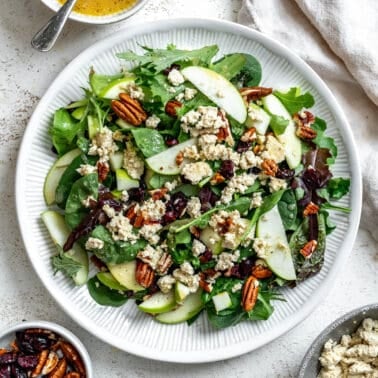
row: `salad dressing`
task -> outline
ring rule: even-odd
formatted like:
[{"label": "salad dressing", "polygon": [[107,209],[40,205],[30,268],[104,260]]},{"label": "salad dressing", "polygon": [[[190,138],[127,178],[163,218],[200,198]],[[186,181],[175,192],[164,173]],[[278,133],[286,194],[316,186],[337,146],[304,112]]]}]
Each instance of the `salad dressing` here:
[{"label": "salad dressing", "polygon": [[[78,0],[74,8],[75,12],[87,15],[96,16],[102,16],[117,13],[125,10],[132,7],[138,0]],[[61,4],[65,4],[65,0],[58,0]]]}]

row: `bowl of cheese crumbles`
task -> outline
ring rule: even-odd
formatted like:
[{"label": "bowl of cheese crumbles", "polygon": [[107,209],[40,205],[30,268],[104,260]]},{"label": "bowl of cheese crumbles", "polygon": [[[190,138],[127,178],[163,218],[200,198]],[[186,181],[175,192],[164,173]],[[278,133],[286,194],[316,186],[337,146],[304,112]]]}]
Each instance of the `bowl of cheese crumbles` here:
[{"label": "bowl of cheese crumbles", "polygon": [[378,303],[365,306],[352,311],[337,319],[322,332],[313,343],[307,352],[302,362],[302,365],[298,375],[299,378],[344,378],[355,377],[378,378]]}]

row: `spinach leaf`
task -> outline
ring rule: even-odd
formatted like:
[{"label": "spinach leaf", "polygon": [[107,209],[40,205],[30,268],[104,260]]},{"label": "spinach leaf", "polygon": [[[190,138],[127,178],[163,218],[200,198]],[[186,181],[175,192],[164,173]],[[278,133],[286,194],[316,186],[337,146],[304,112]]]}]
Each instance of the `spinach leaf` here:
[{"label": "spinach leaf", "polygon": [[330,180],[329,181],[326,188],[329,194],[331,199],[339,199],[341,198],[349,192],[350,188],[350,180],[349,178],[345,179],[345,178],[340,177],[338,178],[334,178]]},{"label": "spinach leaf", "polygon": [[316,249],[310,258],[306,258],[300,253],[300,249],[308,242],[309,228],[309,221],[307,216],[302,223],[292,235],[289,244],[292,254],[298,282],[302,281],[320,271],[324,261],[324,257],[326,242],[326,225],[324,216],[321,212],[318,216],[318,236],[317,240],[318,244]]},{"label": "spinach leaf", "polygon": [[99,304],[105,306],[110,306],[117,307],[121,306],[126,303],[128,299],[126,295],[122,294],[118,290],[113,290],[109,288],[100,282],[96,276],[89,279],[87,283],[88,291],[92,298]]},{"label": "spinach leaf", "polygon": [[194,98],[187,102],[182,107],[177,110],[177,114],[178,118],[179,118],[188,112],[188,111],[196,109],[200,106],[214,106],[214,103],[203,94],[200,92],[196,94]]},{"label": "spinach leaf", "polygon": [[79,149],[85,154],[89,153],[88,152],[90,143],[88,139],[87,138],[83,136],[79,136],[77,139],[76,144]]},{"label": "spinach leaf", "polygon": [[178,246],[174,246],[170,245],[171,250],[170,251],[171,256],[173,260],[174,264],[180,265],[184,263],[186,261],[190,263],[195,269],[198,269],[201,265],[198,257],[194,256],[193,255],[190,249],[189,249],[185,246],[186,247]]},{"label": "spinach leaf", "polygon": [[161,152],[166,150],[165,142],[162,136],[157,130],[145,128],[136,128],[131,130],[133,136],[138,147],[142,152],[145,157],[148,158]]},{"label": "spinach leaf", "polygon": [[309,108],[313,106],[315,102],[313,97],[308,91],[301,96],[299,87],[292,87],[289,91],[285,93],[278,91],[274,91],[274,95],[280,100],[291,115],[292,115],[298,112],[303,108]]},{"label": "spinach leaf", "polygon": [[60,271],[65,275],[70,278],[74,277],[79,270],[83,267],[83,265],[77,261],[71,258],[68,254],[63,252],[62,248],[58,248],[60,249],[59,255],[53,256],[51,260],[54,270],[54,274],[58,271]]},{"label": "spinach leaf", "polygon": [[71,150],[75,148],[75,139],[78,133],[82,130],[83,124],[80,122],[76,122],[67,110],[63,108],[56,110],[54,115],[53,122],[49,130],[49,134],[51,135],[53,144],[59,155],[60,156]]},{"label": "spinach leaf", "polygon": [[103,226],[99,225],[92,231],[91,236],[99,239],[104,242],[104,247],[101,249],[93,251],[99,259],[107,263],[119,264],[127,261],[131,261],[135,259],[138,252],[144,248],[147,244],[146,240],[141,239],[137,240],[133,245],[129,242],[121,241],[115,241],[112,237],[111,233]]},{"label": "spinach leaf", "polygon": [[152,187],[150,188],[157,189],[163,187],[163,186],[166,182],[170,182],[174,180],[177,177],[175,176],[170,176],[162,175],[155,173],[154,173],[150,179],[148,181],[148,185]]},{"label": "spinach leaf", "polygon": [[89,78],[89,82],[93,92],[98,96],[101,92],[104,89],[112,82],[116,80],[124,77],[124,74],[121,73],[116,75],[107,75],[97,74],[92,70],[90,73]]},{"label": "spinach leaf", "polygon": [[195,50],[181,50],[177,49],[173,46],[168,46],[167,49],[153,49],[143,46],[142,47],[145,51],[145,55],[138,55],[131,51],[117,54],[119,58],[134,62],[138,65],[153,69],[156,74],[175,63],[182,62],[186,64],[208,66],[213,58],[219,50],[217,45],[211,45]]},{"label": "spinach leaf", "polygon": [[63,209],[65,208],[67,199],[70,193],[72,187],[72,183],[73,183],[82,177],[76,170],[80,167],[81,164],[88,164],[95,165],[96,161],[97,161],[97,157],[91,156],[79,155],[74,159],[66,169],[63,174],[58,184],[55,195],[55,200],[58,206]]},{"label": "spinach leaf", "polygon": [[260,83],[262,75],[262,69],[261,65],[257,59],[253,56],[249,54],[242,54],[245,56],[246,60],[244,67],[241,70],[232,80],[233,84],[240,87],[245,87],[256,86]]},{"label": "spinach leaf", "polygon": [[202,310],[192,317],[186,321],[187,325],[189,326],[193,324],[198,319],[201,314],[203,310],[202,308]]},{"label": "spinach leaf", "polygon": [[[198,186],[197,185],[187,184],[183,184],[173,190],[173,193],[180,192],[184,193],[187,197],[198,196],[198,194],[200,190]],[[171,175],[170,177],[172,177]]]},{"label": "spinach leaf", "polygon": [[238,138],[241,137],[245,130],[245,126],[229,116],[228,118],[230,125],[231,131],[234,136]]},{"label": "spinach leaf", "polygon": [[314,143],[320,148],[328,149],[332,156],[327,159],[327,164],[330,165],[334,163],[338,154],[338,150],[333,138],[325,135],[325,131],[327,127],[326,123],[323,119],[316,117],[315,121],[312,125],[312,127],[317,133],[317,137],[311,141]]},{"label": "spinach leaf", "polygon": [[65,213],[65,218],[66,222],[71,229],[77,226],[88,212],[88,209],[83,206],[83,201],[87,199],[90,195],[96,200],[98,196],[98,177],[96,173],[94,173],[82,177],[75,181],[72,187],[69,195],[66,202]]},{"label": "spinach leaf", "polygon": [[191,234],[188,229],[186,229],[176,234],[175,235],[175,243],[178,244],[189,244],[191,241]]},{"label": "spinach leaf", "polygon": [[347,214],[351,212],[351,209],[346,207],[344,207],[333,205],[329,203],[325,203],[321,205],[321,209],[332,210],[339,211]]},{"label": "spinach leaf", "polygon": [[274,310],[273,306],[270,303],[269,293],[261,291],[258,294],[257,302],[252,310],[248,312],[248,319],[251,320],[267,320],[272,314]]},{"label": "spinach leaf", "polygon": [[293,230],[293,226],[295,225],[297,217],[297,203],[295,193],[292,189],[285,191],[278,203],[278,207],[283,224],[286,230]]},{"label": "spinach leaf", "polygon": [[214,71],[218,73],[227,79],[230,80],[236,76],[242,69],[246,63],[246,55],[239,53],[230,54],[225,56],[221,59],[213,64],[210,68]]},{"label": "spinach leaf", "polygon": [[273,131],[275,134],[276,135],[280,135],[284,133],[289,123],[289,120],[284,118],[284,117],[271,114],[270,126]]},{"label": "spinach leaf", "polygon": [[207,312],[208,318],[213,327],[220,329],[228,328],[229,327],[237,324],[246,319],[247,315],[240,307],[240,311],[234,311],[230,313],[223,315],[219,314],[216,312],[214,307],[212,307],[208,309],[207,308]]},{"label": "spinach leaf", "polygon": [[322,209],[321,208],[321,213],[323,214],[325,221],[326,236],[332,233],[336,227],[336,226],[332,221],[329,214],[326,210]]}]

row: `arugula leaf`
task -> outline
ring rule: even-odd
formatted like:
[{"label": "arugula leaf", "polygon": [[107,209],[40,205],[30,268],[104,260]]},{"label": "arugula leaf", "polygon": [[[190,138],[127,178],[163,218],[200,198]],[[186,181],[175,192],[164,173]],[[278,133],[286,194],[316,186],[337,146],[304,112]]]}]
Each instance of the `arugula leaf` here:
[{"label": "arugula leaf", "polygon": [[143,239],[139,239],[133,245],[129,242],[119,241],[115,241],[112,237],[111,233],[103,226],[99,225],[91,232],[91,236],[99,239],[104,242],[104,247],[101,249],[93,251],[99,259],[107,263],[119,264],[127,261],[131,261],[135,259],[138,252],[143,249],[147,245],[147,241]]},{"label": "arugula leaf", "polygon": [[60,249],[60,253],[57,255],[52,257],[52,263],[54,270],[54,274],[56,274],[58,270],[59,271],[60,271],[68,277],[70,278],[74,277],[77,273],[83,266],[82,264],[78,262],[73,259],[66,253],[65,254],[61,248]]},{"label": "arugula leaf", "polygon": [[251,320],[267,320],[272,314],[274,310],[273,306],[270,303],[269,292],[267,293],[260,291],[258,294],[257,301],[254,307],[251,311],[248,312],[248,319]]},{"label": "arugula leaf", "polygon": [[350,188],[350,180],[349,178],[345,179],[345,178],[340,177],[338,178],[334,178],[329,181],[327,185],[327,189],[331,199],[339,199],[341,198],[349,192]]},{"label": "arugula leaf", "polygon": [[351,209],[346,207],[344,207],[333,205],[329,203],[325,203],[321,205],[321,207],[322,209],[331,210],[339,211],[345,213],[350,213],[351,211]]},{"label": "arugula leaf", "polygon": [[152,187],[150,188],[157,189],[163,187],[163,185],[167,182],[171,182],[177,177],[175,176],[170,176],[162,175],[155,173],[154,173],[150,179],[148,181],[148,185]]},{"label": "arugula leaf", "polygon": [[284,133],[289,123],[289,120],[285,119],[284,117],[271,114],[270,126],[275,134],[276,135],[280,135]]},{"label": "arugula leaf", "polygon": [[121,306],[126,303],[128,299],[126,295],[122,294],[117,290],[113,290],[109,288],[100,282],[96,276],[89,279],[87,283],[88,291],[92,298],[99,304],[105,306],[110,306],[117,307]]},{"label": "arugula leaf", "polygon": [[104,88],[105,88],[112,82],[116,80],[124,77],[124,74],[120,73],[115,75],[107,75],[97,74],[92,69],[89,75],[89,81],[92,91],[98,96]]},{"label": "arugula leaf", "polygon": [[232,80],[233,84],[239,87],[245,87],[256,86],[260,83],[262,76],[262,68],[260,62],[253,56],[249,54],[243,54],[246,59],[245,65],[241,70]]},{"label": "arugula leaf", "polygon": [[168,244],[170,247],[170,253],[173,260],[174,264],[180,265],[184,263],[186,261],[190,263],[195,269],[199,268],[201,264],[199,258],[193,255],[190,249],[189,249],[185,246],[180,246],[170,245],[171,243],[169,240]]},{"label": "arugula leaf", "polygon": [[151,77],[149,76],[139,77],[143,91],[145,95],[145,102],[150,102],[154,103],[158,102],[161,109],[169,100],[170,100],[176,96],[183,88],[182,86],[175,87],[175,91],[173,93],[169,90],[171,87],[167,80],[167,76],[162,74],[158,74]]},{"label": "arugula leaf", "polygon": [[330,165],[334,163],[338,154],[338,150],[333,138],[325,135],[325,131],[327,127],[327,126],[326,122],[322,119],[317,117],[316,116],[315,121],[312,125],[312,127],[317,133],[317,134],[316,138],[311,141],[321,148],[324,148],[329,150],[332,156],[327,159],[327,164]]},{"label": "arugula leaf", "polygon": [[189,244],[191,241],[191,233],[187,230],[189,229],[186,229],[176,234],[175,235],[175,243],[178,244]]},{"label": "arugula leaf", "polygon": [[53,144],[60,157],[67,152],[75,148],[75,139],[78,133],[82,131],[83,125],[81,122],[76,122],[67,110],[63,108],[56,110],[54,115],[53,122],[49,130],[49,134],[51,135]]},{"label": "arugula leaf", "polygon": [[336,226],[332,221],[330,218],[330,213],[323,209],[321,209],[321,213],[323,214],[325,220],[325,224],[326,234],[327,235],[331,234],[336,228]]},{"label": "arugula leaf", "polygon": [[218,73],[227,79],[230,80],[236,76],[242,69],[246,63],[246,55],[239,53],[230,54],[225,56],[213,64],[209,67],[214,71]]},{"label": "arugula leaf", "polygon": [[278,91],[273,92],[276,97],[280,100],[291,115],[292,115],[298,112],[303,108],[309,108],[313,106],[315,102],[313,97],[308,91],[302,95],[300,93],[300,88],[296,87],[292,87],[289,91],[285,93]]},{"label": "arugula leaf", "polygon": [[231,130],[233,135],[237,138],[240,138],[244,132],[245,130],[245,126],[229,116],[228,118],[230,125]]},{"label": "arugula leaf", "polygon": [[278,203],[278,208],[285,230],[293,230],[293,225],[294,227],[296,222],[297,216],[297,202],[295,194],[293,190],[290,189],[285,191]]},{"label": "arugula leaf", "polygon": [[214,103],[203,94],[199,91],[195,96],[194,98],[187,102],[180,108],[177,111],[178,118],[179,118],[191,110],[196,109],[200,106],[214,106]]},{"label": "arugula leaf", "polygon": [[160,133],[157,130],[145,128],[137,128],[130,130],[138,147],[142,152],[145,157],[148,158],[161,152],[167,149],[164,139]]},{"label": "arugula leaf", "polygon": [[195,50],[181,50],[173,48],[169,49],[153,49],[143,46],[141,47],[146,51],[144,55],[139,55],[131,51],[117,54],[119,58],[134,62],[138,65],[154,69],[157,74],[174,63],[182,62],[186,64],[199,65],[203,65],[208,66],[213,58],[219,50],[217,45],[211,45]]},{"label": "arugula leaf", "polygon": [[88,209],[83,206],[83,201],[87,199],[90,195],[96,200],[98,196],[98,178],[97,173],[93,173],[82,177],[75,181],[71,188],[71,190],[66,202],[65,213],[65,218],[66,222],[71,229],[75,228],[82,220],[88,212]]}]

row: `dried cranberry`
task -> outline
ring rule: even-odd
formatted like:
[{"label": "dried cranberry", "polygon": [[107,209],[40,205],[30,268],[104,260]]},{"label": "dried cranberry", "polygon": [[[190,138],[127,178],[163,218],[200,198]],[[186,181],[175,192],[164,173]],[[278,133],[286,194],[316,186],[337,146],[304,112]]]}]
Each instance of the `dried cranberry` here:
[{"label": "dried cranberry", "polygon": [[253,262],[251,259],[247,259],[242,261],[241,261],[239,265],[239,269],[240,278],[244,279],[244,278],[248,277],[251,273],[252,267],[254,263]]},{"label": "dried cranberry", "polygon": [[175,192],[171,197],[169,202],[172,204],[174,210],[177,215],[177,217],[180,217],[185,209],[187,204],[188,200],[184,193],[182,192]]},{"label": "dried cranberry", "polygon": [[234,165],[233,161],[229,160],[223,160],[219,172],[225,179],[231,179],[234,175]]},{"label": "dried cranberry", "polygon": [[170,211],[168,211],[164,214],[162,222],[164,226],[165,225],[168,224],[176,220],[178,218],[173,210]]},{"label": "dried cranberry", "polygon": [[0,378],[11,378],[11,367],[10,365],[6,365],[4,366],[0,366]]},{"label": "dried cranberry", "polygon": [[[15,378],[28,378],[28,376],[27,372],[22,369],[18,366],[14,365],[13,364],[11,369],[12,373],[12,377]],[[1,378],[1,374],[0,376]]]},{"label": "dried cranberry", "polygon": [[261,171],[261,169],[257,167],[251,167],[253,168],[249,168],[247,172],[250,174],[254,174],[256,175],[260,173]]},{"label": "dried cranberry", "polygon": [[253,143],[248,142],[244,142],[240,140],[239,141],[237,145],[236,150],[239,153],[245,152],[249,150],[251,148],[252,144]]},{"label": "dried cranberry", "polygon": [[201,203],[201,210],[202,212],[207,211],[213,207],[214,207],[219,198],[211,189],[210,187],[206,186],[202,188],[201,189],[198,195],[199,198]]},{"label": "dried cranberry", "polygon": [[138,202],[142,202],[144,198],[145,194],[145,190],[143,188],[139,187],[140,188],[132,188],[128,190],[129,200]]},{"label": "dried cranberry", "polygon": [[36,355],[23,355],[25,356],[20,356],[17,358],[17,362],[20,367],[24,369],[33,369],[38,363],[38,356]]},{"label": "dried cranberry", "polygon": [[282,179],[290,179],[294,177],[295,171],[291,169],[287,168],[279,168],[276,174],[276,177]]},{"label": "dried cranberry", "polygon": [[17,354],[14,352],[7,352],[1,355],[0,356],[0,363],[1,365],[6,364],[11,364],[15,362],[17,358]]},{"label": "dried cranberry", "polygon": [[171,136],[167,136],[165,141],[166,145],[170,147],[178,144],[179,143],[177,138],[175,138]]},{"label": "dried cranberry", "polygon": [[199,257],[199,259],[201,263],[205,263],[209,262],[212,258],[213,256],[212,252],[208,249],[206,249],[204,253]]},{"label": "dried cranberry", "polygon": [[168,76],[170,72],[174,69],[180,70],[180,65],[173,63],[175,64],[173,64],[167,68],[163,70],[163,74],[167,76]]}]

